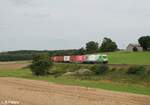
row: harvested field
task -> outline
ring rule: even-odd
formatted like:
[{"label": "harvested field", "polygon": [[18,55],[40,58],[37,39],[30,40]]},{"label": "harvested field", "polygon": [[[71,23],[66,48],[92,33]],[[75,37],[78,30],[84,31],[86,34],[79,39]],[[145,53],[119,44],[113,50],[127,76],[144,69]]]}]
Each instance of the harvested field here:
[{"label": "harvested field", "polygon": [[0,62],[0,70],[14,70],[23,68],[29,65],[31,63],[24,61],[20,62],[22,61],[18,62]]},{"label": "harvested field", "polygon": [[0,105],[4,105],[4,102],[15,101],[20,102],[12,105],[16,105],[63,105],[150,105],[150,96],[141,95],[125,93],[115,92],[98,89],[82,88],[84,87],[73,86],[59,85],[51,83],[41,81],[12,78],[1,77],[0,80]]}]

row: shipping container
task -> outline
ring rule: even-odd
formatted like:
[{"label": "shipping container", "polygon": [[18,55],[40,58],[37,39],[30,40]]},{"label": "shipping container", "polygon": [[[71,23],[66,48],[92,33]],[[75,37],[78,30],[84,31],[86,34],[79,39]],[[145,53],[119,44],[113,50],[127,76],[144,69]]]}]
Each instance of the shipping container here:
[{"label": "shipping container", "polygon": [[85,59],[85,55],[76,55],[74,56],[70,56],[70,60],[71,62],[82,63],[84,62],[86,58]]},{"label": "shipping container", "polygon": [[85,56],[83,55],[77,55],[76,57],[76,61],[80,62],[84,62],[85,60]]},{"label": "shipping container", "polygon": [[85,55],[76,55],[75,59],[75,63],[76,62],[82,63],[85,62],[85,58],[86,59]]},{"label": "shipping container", "polygon": [[64,62],[64,56],[54,56],[53,59],[54,62]]},{"label": "shipping container", "polygon": [[70,56],[64,56],[64,62],[70,62]]}]

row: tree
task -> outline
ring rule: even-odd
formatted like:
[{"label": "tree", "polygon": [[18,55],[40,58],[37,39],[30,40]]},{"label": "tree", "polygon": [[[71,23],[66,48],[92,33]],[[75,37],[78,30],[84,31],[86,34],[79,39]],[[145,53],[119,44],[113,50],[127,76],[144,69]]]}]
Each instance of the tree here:
[{"label": "tree", "polygon": [[139,44],[143,47],[143,50],[148,50],[149,47],[150,49],[150,36],[143,36],[138,39]]},{"label": "tree", "polygon": [[52,63],[49,58],[48,54],[44,53],[45,54],[38,54],[33,57],[33,60],[31,66],[31,70],[34,75],[40,76],[49,74],[49,68],[52,67]]},{"label": "tree", "polygon": [[86,43],[86,52],[89,53],[94,53],[98,51],[98,43],[93,41],[89,41],[91,42]]},{"label": "tree", "polygon": [[116,49],[118,48],[116,43],[114,42],[109,38],[104,38],[100,48],[100,51],[105,52],[110,52],[118,50]]},{"label": "tree", "polygon": [[83,47],[78,50],[78,54],[82,55],[85,54],[85,49]]}]

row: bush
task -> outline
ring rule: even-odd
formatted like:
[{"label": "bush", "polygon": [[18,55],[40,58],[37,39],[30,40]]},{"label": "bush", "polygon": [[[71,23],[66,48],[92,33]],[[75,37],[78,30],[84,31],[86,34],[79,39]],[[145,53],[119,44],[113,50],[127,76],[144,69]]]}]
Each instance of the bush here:
[{"label": "bush", "polygon": [[77,71],[77,75],[82,76],[88,76],[92,75],[92,71],[88,69],[80,69]]},{"label": "bush", "polygon": [[72,72],[67,72],[62,75],[64,76],[90,76],[94,73],[90,70],[88,69],[79,69],[79,70]]},{"label": "bush", "polygon": [[110,68],[106,65],[97,65],[99,66],[94,66],[90,69],[97,75],[105,74],[109,69]]},{"label": "bush", "polygon": [[131,66],[133,67],[129,67],[127,73],[127,74],[138,75],[145,74],[145,69],[146,71],[145,67],[141,66]]},{"label": "bush", "polygon": [[113,72],[117,70],[117,68],[113,67],[115,68],[111,68],[110,71]]},{"label": "bush", "polygon": [[76,72],[67,72],[62,75],[64,76],[72,76],[76,75]]},{"label": "bush", "polygon": [[64,69],[60,67],[55,67],[51,69],[50,74],[53,75],[61,75],[67,72],[66,69]]},{"label": "bush", "polygon": [[49,58],[48,54],[38,54],[34,56],[33,59],[32,63],[30,67],[33,74],[39,76],[45,75],[49,74],[49,68],[52,67],[52,63],[49,59]]}]

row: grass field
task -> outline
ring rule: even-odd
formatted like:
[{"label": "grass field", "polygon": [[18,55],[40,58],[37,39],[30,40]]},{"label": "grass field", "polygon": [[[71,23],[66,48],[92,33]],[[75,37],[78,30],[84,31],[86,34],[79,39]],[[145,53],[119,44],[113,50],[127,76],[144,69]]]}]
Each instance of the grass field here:
[{"label": "grass field", "polygon": [[108,53],[109,61],[110,64],[129,64],[144,65],[150,65],[150,52],[111,52],[113,53]]}]

